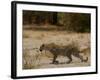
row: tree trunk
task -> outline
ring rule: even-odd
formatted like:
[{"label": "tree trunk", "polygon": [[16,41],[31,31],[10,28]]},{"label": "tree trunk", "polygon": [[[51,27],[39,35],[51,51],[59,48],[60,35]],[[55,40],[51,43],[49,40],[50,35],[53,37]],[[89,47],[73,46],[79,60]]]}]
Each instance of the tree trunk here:
[{"label": "tree trunk", "polygon": [[53,24],[55,24],[56,26],[57,22],[57,12],[54,12],[53,15]]}]

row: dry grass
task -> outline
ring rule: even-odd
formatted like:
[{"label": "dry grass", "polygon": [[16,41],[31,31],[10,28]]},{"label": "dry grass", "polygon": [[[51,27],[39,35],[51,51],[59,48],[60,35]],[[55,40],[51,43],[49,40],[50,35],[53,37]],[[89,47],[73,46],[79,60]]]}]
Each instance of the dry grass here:
[{"label": "dry grass", "polygon": [[[90,61],[90,34],[88,33],[69,33],[65,31],[42,31],[24,30],[23,33],[23,69],[28,69],[41,68],[45,68],[60,67],[67,67],[82,66],[89,66],[91,62]],[[69,45],[71,42],[71,44],[73,43],[77,44],[78,48],[81,50],[88,48],[87,49],[85,53],[86,54],[84,55],[89,57],[89,61],[86,63],[80,63],[79,60],[75,59],[71,64],[66,64],[60,65],[62,64],[56,65],[50,64],[51,62],[52,57],[54,57],[50,54],[51,53],[47,51],[42,52],[42,56],[40,52],[39,53],[39,48],[42,43],[43,45],[43,43],[47,44],[50,43],[54,43],[58,45],[64,46],[65,45]],[[58,57],[57,59],[60,61],[65,62],[67,59],[63,57]],[[47,53],[49,54],[44,54]]]},{"label": "dry grass", "polygon": [[40,58],[40,54],[35,54],[37,53],[32,54],[34,53],[31,53],[35,51],[30,52],[29,50],[22,50],[24,51],[23,54],[23,69],[28,69],[37,68],[39,66]]}]

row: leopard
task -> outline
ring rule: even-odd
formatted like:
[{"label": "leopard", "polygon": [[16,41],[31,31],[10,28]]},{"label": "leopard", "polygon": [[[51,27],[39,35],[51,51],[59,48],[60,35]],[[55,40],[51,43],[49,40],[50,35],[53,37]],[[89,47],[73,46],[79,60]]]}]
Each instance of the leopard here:
[{"label": "leopard", "polygon": [[43,50],[48,51],[53,55],[52,63],[54,64],[58,64],[60,62],[56,60],[59,55],[62,56],[66,56],[68,59],[67,63],[66,61],[67,64],[71,63],[73,59],[72,60],[72,55],[80,59],[82,63],[83,62],[87,62],[88,61],[88,57],[87,57],[84,59],[83,60],[83,56],[79,54],[83,51],[80,51],[78,47],[72,44],[71,44],[64,46],[58,45],[54,43],[51,43],[47,44],[42,44],[39,49],[42,53]]}]

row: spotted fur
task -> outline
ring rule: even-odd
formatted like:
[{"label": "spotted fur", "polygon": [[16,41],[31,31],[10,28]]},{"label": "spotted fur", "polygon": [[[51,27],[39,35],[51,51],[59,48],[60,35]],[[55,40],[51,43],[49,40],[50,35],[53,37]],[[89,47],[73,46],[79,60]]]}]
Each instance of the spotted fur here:
[{"label": "spotted fur", "polygon": [[60,46],[53,43],[49,43],[51,44],[42,44],[40,47],[40,51],[46,50],[51,52],[52,55],[53,53],[53,59],[52,63],[54,64],[59,62],[56,60],[56,59],[58,55],[65,56],[67,56],[69,60],[68,62],[67,60],[67,63],[71,63],[72,61],[72,55],[80,59],[82,63],[83,62],[87,62],[88,61],[88,57],[85,59],[83,59],[83,55],[82,57],[79,53],[81,53],[78,48],[78,47],[72,44],[70,45],[64,46]]}]

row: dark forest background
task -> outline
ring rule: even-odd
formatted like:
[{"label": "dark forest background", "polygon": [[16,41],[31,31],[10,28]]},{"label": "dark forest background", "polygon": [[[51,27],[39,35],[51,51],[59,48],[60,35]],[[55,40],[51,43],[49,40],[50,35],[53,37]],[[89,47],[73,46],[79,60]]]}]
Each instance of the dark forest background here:
[{"label": "dark forest background", "polygon": [[[23,25],[31,25],[31,27],[33,27],[30,29],[32,29],[36,28],[38,26],[38,29],[44,28],[42,27],[46,25],[47,27],[44,29],[52,29],[50,28],[54,29],[57,29],[69,31],[80,32],[90,32],[91,24],[90,26],[91,22],[91,15],[86,13],[76,13],[60,12],[54,12],[38,11],[33,11],[23,10]],[[36,25],[36,27],[35,26],[32,26],[32,25]]]}]

